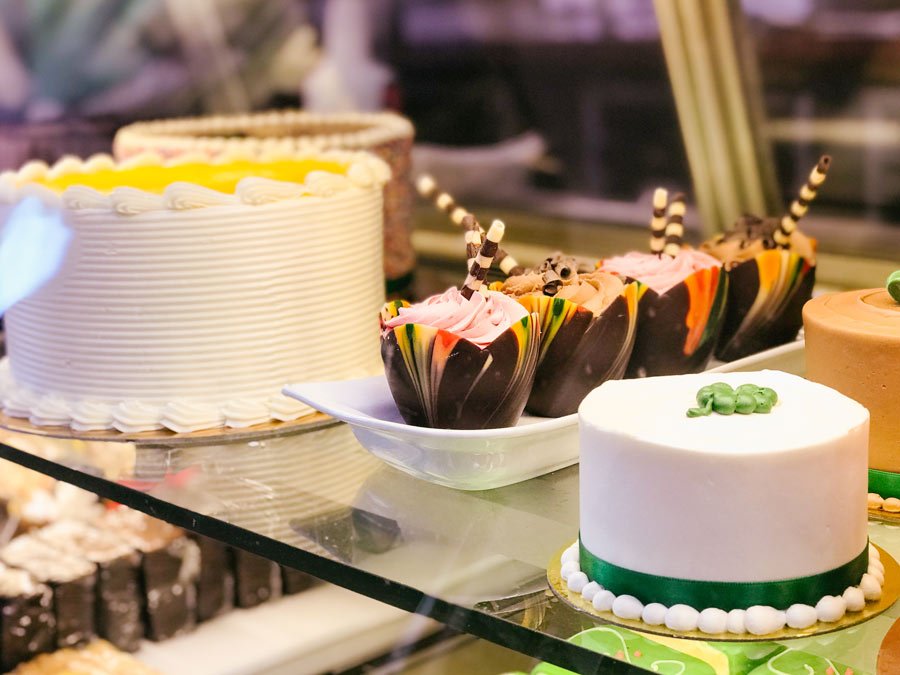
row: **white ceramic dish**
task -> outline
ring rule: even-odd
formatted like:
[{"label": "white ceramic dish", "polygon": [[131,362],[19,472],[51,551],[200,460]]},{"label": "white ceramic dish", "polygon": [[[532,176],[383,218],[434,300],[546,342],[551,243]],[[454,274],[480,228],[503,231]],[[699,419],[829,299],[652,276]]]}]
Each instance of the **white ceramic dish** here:
[{"label": "white ceramic dish", "polygon": [[479,490],[496,488],[526,480],[576,463],[578,459],[578,437],[577,414],[556,418],[541,418],[524,415],[515,427],[478,430],[435,429],[408,425],[400,417],[384,375],[369,378],[331,382],[294,384],[284,388],[284,393],[349,424],[357,439],[369,452],[402,471],[436,484],[463,490]]},{"label": "white ceramic dish", "polygon": [[805,377],[806,372],[805,357],[805,343],[803,339],[802,339],[776,347],[730,362],[709,369],[708,372],[725,372],[754,371],[766,369],[777,370]]}]

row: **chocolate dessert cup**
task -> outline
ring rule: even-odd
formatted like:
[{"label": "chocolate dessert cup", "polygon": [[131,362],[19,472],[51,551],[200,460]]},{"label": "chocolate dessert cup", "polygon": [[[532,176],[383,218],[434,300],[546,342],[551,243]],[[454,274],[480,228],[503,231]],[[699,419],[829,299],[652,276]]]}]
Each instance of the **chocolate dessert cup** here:
[{"label": "chocolate dessert cup", "polygon": [[[444,330],[413,323],[404,324],[385,331],[382,338],[382,352],[387,380],[400,414],[408,424],[432,428],[463,429],[497,428],[516,424],[526,404],[533,380],[540,342],[538,319],[535,315],[529,315],[511,326],[484,348]],[[382,320],[397,316],[400,307],[409,306],[403,301],[394,301],[386,304],[382,312]]]},{"label": "chocolate dessert cup", "polygon": [[625,378],[693,373],[703,371],[712,355],[723,324],[729,283],[728,276],[720,266],[697,270],[661,295],[644,284],[640,284],[637,307],[638,319],[634,346],[625,374]]},{"label": "chocolate dessert cup", "polygon": [[549,417],[557,417],[574,413],[585,396],[594,388],[608,379],[617,379],[623,376],[633,348],[636,330],[638,285],[633,283],[625,286],[623,293],[598,315],[572,301],[559,297],[528,295],[517,299],[529,313],[537,314],[541,329],[540,351],[532,389],[525,409],[531,414]]}]

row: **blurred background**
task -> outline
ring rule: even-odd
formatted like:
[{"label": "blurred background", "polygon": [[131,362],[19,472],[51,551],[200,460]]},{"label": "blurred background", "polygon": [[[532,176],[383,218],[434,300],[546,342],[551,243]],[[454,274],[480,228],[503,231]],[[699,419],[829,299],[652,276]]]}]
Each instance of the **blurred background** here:
[{"label": "blurred background", "polygon": [[392,108],[409,117],[416,126],[415,169],[433,171],[444,186],[467,203],[495,205],[547,218],[534,226],[558,229],[569,224],[645,225],[649,214],[649,194],[656,185],[687,190],[698,210],[688,214],[688,226],[706,233],[720,229],[742,211],[779,210],[793,195],[820,154],[828,151],[836,160],[808,221],[824,250],[886,258],[900,254],[900,41],[900,6],[890,0],[749,0],[719,3],[631,0],[268,0],[2,0],[0,10],[0,168],[13,168],[30,159],[108,151],[115,128],[134,120],[303,106],[323,110]]}]

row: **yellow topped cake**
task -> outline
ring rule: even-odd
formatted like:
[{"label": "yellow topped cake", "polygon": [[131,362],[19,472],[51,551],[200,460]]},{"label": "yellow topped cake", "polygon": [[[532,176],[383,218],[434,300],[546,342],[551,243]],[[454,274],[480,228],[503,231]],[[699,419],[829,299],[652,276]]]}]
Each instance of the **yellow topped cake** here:
[{"label": "yellow topped cake", "polygon": [[176,157],[186,153],[199,153],[208,158],[214,158],[237,151],[256,157],[268,152],[299,153],[320,152],[324,150],[364,150],[374,153],[390,166],[392,174],[384,189],[384,267],[389,289],[398,290],[407,284],[415,262],[410,236],[410,222],[412,195],[410,180],[413,125],[408,119],[391,111],[324,113],[288,109],[258,112],[136,122],[119,129],[114,140],[114,155],[121,160],[149,150],[167,157]]},{"label": "yellow topped cake", "polygon": [[180,432],[221,426],[244,427],[268,421],[296,419],[310,410],[279,392],[287,382],[329,380],[370,375],[380,371],[378,313],[384,298],[382,258],[382,189],[391,172],[382,160],[360,151],[262,157],[255,161],[236,155],[213,162],[188,154],[172,162],[148,153],[117,164],[110,156],[61,159],[54,167],[32,161],[17,172],[0,173],[0,222],[28,194],[60,209],[74,235],[64,264],[54,279],[6,312],[7,359],[0,363],[0,402],[5,415],[28,418],[35,425],[67,425],[77,430],[113,428],[127,432],[165,428]]}]

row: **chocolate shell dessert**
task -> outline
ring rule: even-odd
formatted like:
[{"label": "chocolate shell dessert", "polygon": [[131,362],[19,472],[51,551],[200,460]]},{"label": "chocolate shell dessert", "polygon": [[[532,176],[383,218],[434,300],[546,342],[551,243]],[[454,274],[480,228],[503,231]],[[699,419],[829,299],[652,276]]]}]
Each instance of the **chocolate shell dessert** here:
[{"label": "chocolate shell dessert", "polygon": [[722,334],[714,355],[721,360],[730,361],[795,340],[802,323],[802,307],[811,297],[815,280],[816,260],[816,242],[796,229],[797,222],[804,214],[825,178],[831,158],[823,155],[786,215],[781,218],[760,218],[750,215],[739,218],[731,230],[703,243],[699,249],[722,261],[729,277],[729,292]]},{"label": "chocolate shell dessert", "polygon": [[388,302],[382,310],[382,353],[388,384],[401,415],[408,424],[435,428],[464,429],[494,428],[515,425],[524,409],[533,381],[540,339],[538,320],[515,300],[495,291],[479,292],[503,231],[503,224],[495,220],[461,290],[454,288],[412,306],[402,301]]},{"label": "chocolate shell dessert", "polygon": [[638,284],[624,284],[621,279],[605,272],[579,265],[576,259],[557,254],[546,259],[538,270],[510,277],[503,283],[495,283],[492,287],[516,299],[529,313],[537,315],[541,330],[541,340],[534,383],[525,409],[531,414],[550,417],[558,417],[576,412],[579,404],[591,390],[606,380],[622,378],[634,344],[637,315]]},{"label": "chocolate shell dessert", "polygon": [[665,220],[666,192],[660,189],[654,196],[654,217],[652,222],[651,253],[633,252],[599,261],[598,268],[639,284],[637,291],[637,327],[634,345],[625,374],[627,378],[694,373],[703,370],[711,357],[720,332],[725,314],[728,280],[720,262],[708,254],[682,246],[684,195],[676,195],[669,207],[668,224]]}]

